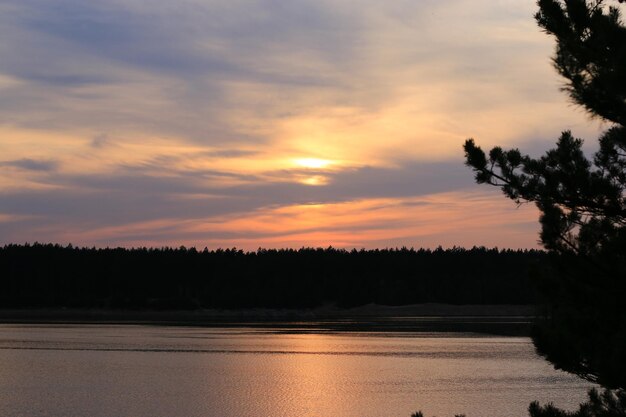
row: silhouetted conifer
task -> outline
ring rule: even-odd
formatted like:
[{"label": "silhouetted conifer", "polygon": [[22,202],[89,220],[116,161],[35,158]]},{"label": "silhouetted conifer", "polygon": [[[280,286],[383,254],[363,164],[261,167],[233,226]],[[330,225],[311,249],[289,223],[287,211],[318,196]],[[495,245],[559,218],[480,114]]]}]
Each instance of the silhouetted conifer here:
[{"label": "silhouetted conifer", "polygon": [[[497,146],[487,154],[470,139],[465,142],[466,163],[476,172],[476,182],[499,186],[505,195],[518,203],[533,201],[541,212],[541,242],[554,256],[554,271],[538,280],[546,302],[543,317],[536,325],[533,337],[537,350],[558,368],[574,373],[609,388],[626,389],[626,48],[626,31],[617,2],[597,0],[538,0],[539,11],[535,17],[540,27],[556,38],[557,46],[553,61],[556,69],[567,80],[564,89],[575,103],[582,106],[592,115],[613,124],[599,139],[599,149],[590,161],[582,151],[582,140],[576,138],[569,132],[563,132],[554,149],[537,159],[524,155],[517,149],[505,150]],[[624,392],[612,393],[607,391],[603,396],[592,393],[586,408],[575,414],[568,414],[551,406],[541,407],[534,403],[530,410],[532,416],[594,416],[623,415]],[[619,399],[622,415],[592,411],[603,402],[607,404],[611,398]]]}]

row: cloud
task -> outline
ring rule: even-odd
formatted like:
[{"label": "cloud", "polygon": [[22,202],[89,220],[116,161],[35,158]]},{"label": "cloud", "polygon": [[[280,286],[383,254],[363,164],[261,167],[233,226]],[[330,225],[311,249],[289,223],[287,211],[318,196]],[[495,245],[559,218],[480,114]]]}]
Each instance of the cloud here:
[{"label": "cloud", "polygon": [[44,172],[52,172],[57,170],[59,166],[58,161],[50,160],[36,160],[28,158],[22,158],[22,159],[7,161],[0,161],[0,166],[11,167],[29,171]]},{"label": "cloud", "polygon": [[235,149],[224,149],[222,150],[208,151],[203,153],[202,155],[209,158],[229,158],[248,157],[258,155],[260,151],[249,150]]},{"label": "cloud", "polygon": [[[553,42],[537,29],[532,19],[533,2],[493,2],[485,0],[356,2],[329,0],[281,1],[147,0],[4,0],[0,6],[0,134],[9,139],[0,143],[7,175],[0,176],[0,214],[30,216],[28,221],[2,223],[3,239],[21,241],[24,236],[70,238],[63,230],[96,241],[134,234],[134,241],[214,234],[229,239],[259,238],[248,226],[219,232],[182,230],[185,223],[222,222],[271,212],[265,223],[273,223],[281,210],[317,203],[345,210],[367,200],[373,204],[357,212],[371,212],[379,206],[397,210],[440,210],[445,203],[414,199],[475,188],[470,171],[463,166],[461,143],[472,135],[485,149],[496,144],[539,152],[551,146],[562,129],[571,128],[578,136],[596,136],[599,127],[570,109],[558,89],[560,82],[549,63]],[[400,234],[407,219],[396,220],[388,213],[383,221],[363,217],[363,223],[331,227],[346,233],[336,239],[348,243],[347,233],[367,230],[384,241],[378,227]],[[298,214],[303,226],[287,225],[281,233],[311,236],[312,230],[329,233],[329,227],[307,226],[311,218]],[[332,161],[328,169],[312,170],[294,166],[293,160],[316,158]],[[289,242],[265,231],[270,242]],[[103,230],[100,238],[89,230]]]},{"label": "cloud", "polygon": [[350,2],[322,1],[281,2],[273,0],[223,2],[182,0],[174,5],[165,1],[117,1],[87,2],[76,0],[8,0],[6,11],[0,19],[0,56],[11,57],[0,61],[0,73],[27,81],[6,94],[0,109],[15,123],[39,128],[108,130],[112,126],[119,130],[138,129],[147,133],[163,133],[202,143],[253,142],[271,141],[276,133],[276,124],[286,117],[305,115],[324,107],[350,107],[371,115],[409,96],[418,110],[426,100],[430,113],[443,113],[449,120],[468,113],[513,106],[516,100],[561,100],[548,58],[552,48],[549,39],[539,33],[532,20],[532,8],[527,3],[505,4],[459,0],[448,2],[383,2],[364,0],[357,9]]},{"label": "cloud", "polygon": [[91,146],[95,148],[101,148],[105,146],[109,143],[110,139],[108,134],[103,133],[101,133],[94,136],[91,141]]},{"label": "cloud", "polygon": [[[69,175],[60,173],[50,176],[42,189],[8,191],[0,194],[0,213],[38,216],[48,218],[51,223],[73,221],[86,227],[123,224],[139,221],[157,220],[163,218],[200,218],[238,213],[253,212],[263,208],[316,203],[323,204],[382,198],[406,198],[472,187],[471,174],[459,162],[443,163],[406,163],[394,168],[361,167],[337,172],[327,172],[330,181],[327,186],[315,187],[292,181],[286,181],[293,173],[285,170],[280,180],[269,181],[262,176],[241,176],[227,172],[200,172],[193,170],[187,171],[162,167],[160,176],[142,174],[140,169],[151,170],[151,166],[131,170],[124,168],[118,170],[119,174],[103,175]],[[237,185],[224,185],[220,180],[234,176],[242,181]]]}]

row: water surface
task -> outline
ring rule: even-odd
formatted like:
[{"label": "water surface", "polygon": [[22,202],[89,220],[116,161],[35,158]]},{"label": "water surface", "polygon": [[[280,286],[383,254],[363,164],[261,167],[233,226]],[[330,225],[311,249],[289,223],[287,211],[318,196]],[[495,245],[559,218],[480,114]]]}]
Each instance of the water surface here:
[{"label": "water surface", "polygon": [[573,409],[584,399],[589,383],[555,369],[535,354],[531,341],[523,337],[494,337],[468,333],[352,332],[307,331],[303,333],[293,326],[289,329],[168,327],[164,326],[102,325],[0,325],[0,416],[38,416],[262,417],[408,417],[416,410],[441,417],[465,412],[468,417],[499,416],[524,416],[530,402],[535,400]]}]

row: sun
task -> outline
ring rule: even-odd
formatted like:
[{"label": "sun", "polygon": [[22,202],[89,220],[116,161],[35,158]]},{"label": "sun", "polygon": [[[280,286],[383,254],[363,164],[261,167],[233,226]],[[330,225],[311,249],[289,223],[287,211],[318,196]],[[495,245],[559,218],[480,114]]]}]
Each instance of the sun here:
[{"label": "sun", "polygon": [[316,176],[307,177],[299,181],[301,183],[306,185],[315,186],[320,186],[328,184],[328,178],[325,177],[320,175],[314,175]]},{"label": "sun", "polygon": [[320,169],[325,168],[331,164],[330,160],[315,158],[300,158],[293,160],[297,165],[304,168],[316,169]]}]

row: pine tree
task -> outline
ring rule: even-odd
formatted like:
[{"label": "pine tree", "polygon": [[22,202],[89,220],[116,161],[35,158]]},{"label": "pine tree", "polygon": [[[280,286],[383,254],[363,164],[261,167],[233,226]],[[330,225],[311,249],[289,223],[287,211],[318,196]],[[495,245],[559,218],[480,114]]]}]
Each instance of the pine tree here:
[{"label": "pine tree", "polygon": [[[517,149],[505,150],[497,146],[487,154],[469,138],[464,145],[467,163],[475,173],[476,182],[499,186],[506,196],[518,203],[529,202],[535,203],[540,212],[540,240],[554,260],[553,273],[540,279],[539,284],[545,297],[545,310],[535,327],[533,340],[538,351],[557,367],[612,389],[626,389],[626,61],[626,31],[617,1],[589,0],[538,0],[539,11],[535,17],[540,27],[556,39],[556,52],[553,61],[555,68],[566,80],[564,88],[574,102],[587,110],[592,116],[608,122],[611,126],[599,137],[599,147],[593,158],[589,159],[582,150],[582,140],[574,137],[570,131],[563,132],[555,147],[540,158],[535,159],[523,154]],[[534,415],[568,415],[551,413],[535,404]]]}]

